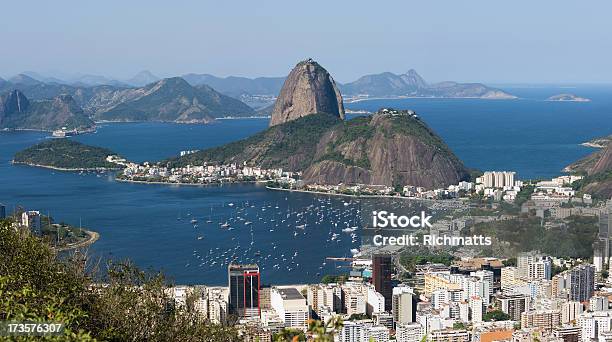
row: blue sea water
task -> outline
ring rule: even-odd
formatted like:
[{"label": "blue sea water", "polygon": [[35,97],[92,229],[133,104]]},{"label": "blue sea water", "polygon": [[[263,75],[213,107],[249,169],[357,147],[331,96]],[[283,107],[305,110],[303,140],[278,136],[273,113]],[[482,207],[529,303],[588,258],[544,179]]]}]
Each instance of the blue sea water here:
[{"label": "blue sea water", "polygon": [[[262,282],[280,284],[318,281],[321,274],[343,271],[331,261],[323,265],[326,256],[346,256],[360,244],[340,229],[356,224],[357,203],[344,204],[345,199],[274,191],[252,184],[239,184],[219,186],[176,186],[136,184],[116,182],[111,175],[79,174],[9,164],[15,152],[47,138],[47,134],[36,132],[0,132],[0,201],[6,204],[9,211],[19,205],[47,213],[59,220],[99,231],[102,238],[91,247],[90,254],[102,258],[131,259],[143,268],[161,269],[172,279],[181,284],[224,284],[226,280],[224,261],[235,257],[242,261],[257,261],[263,269]],[[557,176],[564,166],[594,150],[578,145],[588,139],[612,133],[612,87],[549,88],[516,88],[507,89],[522,98],[516,100],[430,99],[375,100],[348,104],[348,109],[373,111],[381,107],[411,108],[415,110],[447,143],[466,165],[483,170],[516,170],[521,179]],[[179,151],[211,147],[246,137],[267,127],[267,119],[244,119],[240,120],[222,120],[212,125],[184,125],[153,123],[103,124],[96,133],[73,138],[85,143],[109,148],[135,161],[156,160],[176,155]],[[544,98],[562,92],[570,92],[593,99],[590,103],[544,102]],[[229,223],[233,230],[221,229],[219,223]],[[197,218],[197,229],[189,222]],[[335,232],[339,238],[330,240]]]}]

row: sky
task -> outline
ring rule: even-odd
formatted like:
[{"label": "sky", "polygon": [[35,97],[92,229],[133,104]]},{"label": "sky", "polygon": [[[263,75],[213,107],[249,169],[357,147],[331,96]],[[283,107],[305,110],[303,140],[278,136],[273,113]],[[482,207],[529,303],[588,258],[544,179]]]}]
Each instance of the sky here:
[{"label": "sky", "polygon": [[94,74],[125,80],[143,69],[162,77],[193,73],[208,73],[220,76],[236,75],[249,77],[286,75],[298,61],[311,57],[318,61],[340,82],[350,82],[363,75],[388,71],[401,74],[414,67],[427,81],[445,81],[504,83],[612,83],[612,0],[526,0],[500,1],[485,0],[371,1],[318,0],[298,1],[283,0],[236,1],[138,1],[81,1],[39,1],[21,0],[2,3],[0,14],[0,77],[7,78],[23,71],[35,71],[49,75]]}]

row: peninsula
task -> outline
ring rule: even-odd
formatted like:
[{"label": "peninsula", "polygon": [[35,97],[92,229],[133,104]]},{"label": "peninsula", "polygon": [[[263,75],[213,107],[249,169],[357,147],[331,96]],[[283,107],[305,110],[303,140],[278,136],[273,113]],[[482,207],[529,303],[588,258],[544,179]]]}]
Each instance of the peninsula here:
[{"label": "peninsula", "polygon": [[86,145],[70,139],[51,139],[35,145],[16,153],[13,160],[13,164],[23,164],[33,166],[42,167],[66,171],[92,171],[115,170],[125,167],[117,161],[123,160],[115,155],[115,153],[108,149]]}]

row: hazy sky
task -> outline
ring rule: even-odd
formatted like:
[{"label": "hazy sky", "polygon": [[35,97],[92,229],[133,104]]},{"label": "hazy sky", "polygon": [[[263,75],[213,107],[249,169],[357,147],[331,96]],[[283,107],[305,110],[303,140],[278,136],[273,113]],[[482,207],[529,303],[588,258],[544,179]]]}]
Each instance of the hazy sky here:
[{"label": "hazy sky", "polygon": [[364,74],[388,71],[401,73],[413,67],[427,80],[479,81],[492,83],[509,82],[612,82],[612,0],[523,0],[501,1],[488,0],[352,1],[285,0],[279,1],[126,1],[28,1],[5,1],[0,7],[0,77],[6,78],[25,70],[44,72],[101,74],[117,78],[127,78],[145,68],[160,76],[170,76],[193,72],[219,75],[262,76],[285,76],[296,62],[309,57],[315,58],[340,82],[351,81]]}]

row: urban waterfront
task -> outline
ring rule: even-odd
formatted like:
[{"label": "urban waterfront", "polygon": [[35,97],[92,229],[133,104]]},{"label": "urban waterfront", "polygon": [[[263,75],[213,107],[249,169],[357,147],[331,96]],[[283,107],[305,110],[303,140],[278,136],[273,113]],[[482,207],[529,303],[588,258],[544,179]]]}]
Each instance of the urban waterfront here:
[{"label": "urban waterfront", "polygon": [[[359,246],[359,241],[340,231],[348,225],[353,227],[358,204],[345,198],[272,191],[255,184],[235,184],[220,186],[178,186],[117,183],[111,174],[98,175],[61,172],[9,164],[14,153],[45,138],[47,134],[35,132],[1,132],[0,137],[0,199],[10,209],[18,205],[48,213],[59,221],[86,227],[99,232],[102,237],[90,248],[94,255],[104,258],[130,258],[142,267],[165,270],[169,277],[182,284],[225,284],[227,275],[223,263],[235,255],[242,262],[256,261],[262,269],[262,282],[277,284],[317,282],[323,274],[339,272],[341,264],[323,263],[327,256],[350,256],[350,250]],[[551,103],[532,98],[507,101],[428,99],[376,100],[349,104],[347,108],[373,110],[383,106],[414,109],[447,143],[468,166],[483,169],[515,170],[521,179],[558,176],[562,167],[593,151],[578,144],[592,138],[608,134],[611,106],[599,89],[586,95],[594,100],[590,103]],[[180,151],[215,146],[248,136],[267,127],[267,120],[261,119],[225,120],[206,126],[146,123],[102,124],[97,133],[76,137],[80,142],[109,148],[134,161],[157,160],[175,155]]]}]

